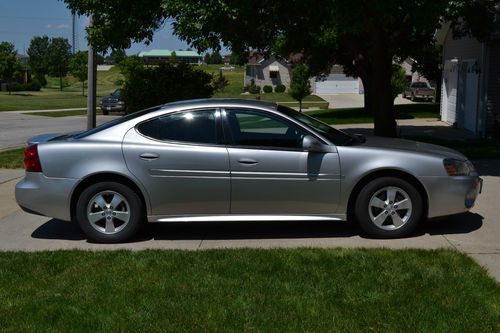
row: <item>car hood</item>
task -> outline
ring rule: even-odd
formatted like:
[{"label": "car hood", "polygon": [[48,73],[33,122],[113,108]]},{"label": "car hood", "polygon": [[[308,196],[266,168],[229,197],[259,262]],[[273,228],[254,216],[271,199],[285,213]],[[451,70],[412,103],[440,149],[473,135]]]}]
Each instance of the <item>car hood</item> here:
[{"label": "car hood", "polygon": [[461,160],[468,160],[464,155],[457,151],[449,148],[437,145],[425,143],[409,140],[389,138],[379,137],[366,137],[366,141],[359,146],[391,150],[397,150],[412,151],[421,153],[425,153],[433,155],[438,155],[442,156],[446,158],[451,158]]},{"label": "car hood", "polygon": [[56,138],[60,138],[61,140],[73,137],[74,136],[83,132],[84,131],[74,131],[76,132],[62,133],[57,133],[43,134],[35,136],[32,137],[27,140],[27,145],[42,143],[42,142],[46,142],[52,140]]}]

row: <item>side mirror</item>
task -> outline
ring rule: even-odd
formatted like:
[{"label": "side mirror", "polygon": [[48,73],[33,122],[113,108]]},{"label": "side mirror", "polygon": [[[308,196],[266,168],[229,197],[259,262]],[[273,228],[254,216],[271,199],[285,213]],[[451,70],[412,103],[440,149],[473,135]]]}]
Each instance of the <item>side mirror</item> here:
[{"label": "side mirror", "polygon": [[309,152],[320,153],[324,153],[331,152],[331,150],[329,146],[324,144],[320,141],[314,137],[310,135],[308,135],[303,138],[303,142],[302,145],[304,150]]}]

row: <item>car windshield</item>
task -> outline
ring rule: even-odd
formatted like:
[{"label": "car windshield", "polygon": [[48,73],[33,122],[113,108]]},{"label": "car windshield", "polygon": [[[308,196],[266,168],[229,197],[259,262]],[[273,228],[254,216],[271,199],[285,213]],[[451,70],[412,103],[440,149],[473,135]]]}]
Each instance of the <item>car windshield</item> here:
[{"label": "car windshield", "polygon": [[418,83],[414,83],[413,82],[412,87],[419,88],[426,88],[428,87],[426,83],[424,82],[416,82]]},{"label": "car windshield", "polygon": [[118,89],[114,91],[111,95],[111,96],[116,97],[120,98],[119,97],[121,96],[121,92],[120,89]]},{"label": "car windshield", "polygon": [[109,128],[113,126],[117,125],[151,112],[159,110],[163,106],[157,106],[150,108],[132,113],[122,117],[104,123],[94,128],[84,132],[77,134],[72,138],[76,139],[80,139],[96,133]]},{"label": "car windshield", "polygon": [[346,145],[351,144],[355,141],[352,136],[346,133],[336,129],[316,119],[287,107],[278,104],[277,110],[281,112],[288,116],[305,125],[313,129],[317,132],[336,145]]}]

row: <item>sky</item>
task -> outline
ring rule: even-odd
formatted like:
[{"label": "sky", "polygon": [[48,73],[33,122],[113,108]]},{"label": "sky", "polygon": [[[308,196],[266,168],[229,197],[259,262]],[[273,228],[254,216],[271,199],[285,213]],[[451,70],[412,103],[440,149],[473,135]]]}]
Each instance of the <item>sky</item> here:
[{"label": "sky", "polygon": [[[68,39],[71,45],[72,33],[72,17],[64,2],[56,0],[0,0],[0,42],[6,41],[13,43],[20,54],[26,54],[31,39],[35,36],[63,37]],[[186,43],[173,36],[169,25],[162,29],[156,32],[152,43],[148,47],[144,44],[133,44],[131,48],[125,52],[130,55],[144,50],[157,49],[167,49],[172,50],[185,49],[189,47]],[[89,20],[85,17],[79,17],[76,21],[76,50],[84,50],[88,47],[85,37],[85,28]]]}]

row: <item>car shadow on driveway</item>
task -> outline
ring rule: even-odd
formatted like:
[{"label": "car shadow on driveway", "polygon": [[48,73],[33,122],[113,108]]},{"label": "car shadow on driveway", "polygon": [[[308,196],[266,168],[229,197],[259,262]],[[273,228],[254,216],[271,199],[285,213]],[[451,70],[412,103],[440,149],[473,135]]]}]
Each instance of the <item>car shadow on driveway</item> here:
[{"label": "car shadow on driveway", "polygon": [[[150,241],[173,240],[228,240],[261,239],[328,238],[346,238],[356,236],[367,238],[356,224],[343,221],[334,222],[324,221],[296,221],[282,222],[269,221],[265,222],[213,222],[179,223],[152,223],[145,226],[137,237],[133,239],[131,243]],[[470,212],[428,221],[421,224],[409,238],[422,236],[427,234],[432,235],[465,234],[480,229],[483,223],[483,217],[478,214]],[[30,236],[37,239],[66,240],[80,241],[86,238],[77,225],[55,219],[52,219],[39,227]]]}]

